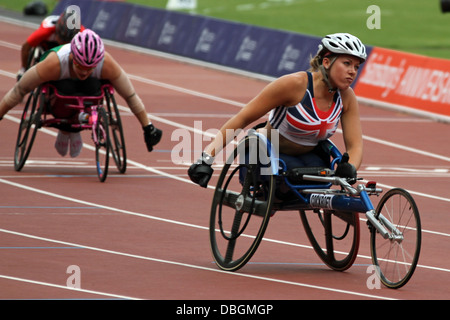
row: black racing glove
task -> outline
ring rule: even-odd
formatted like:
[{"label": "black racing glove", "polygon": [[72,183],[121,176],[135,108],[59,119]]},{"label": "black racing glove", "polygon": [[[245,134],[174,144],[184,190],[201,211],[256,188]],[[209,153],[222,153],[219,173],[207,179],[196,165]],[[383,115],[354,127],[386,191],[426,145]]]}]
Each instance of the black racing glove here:
[{"label": "black racing glove", "polygon": [[153,124],[150,124],[145,127],[143,127],[144,133],[144,139],[147,146],[148,151],[151,152],[156,144],[158,144],[162,136],[162,131],[154,127]]},{"label": "black racing glove", "polygon": [[349,158],[349,157],[348,153],[344,153],[335,171],[335,175],[344,178],[348,178],[348,183],[353,184],[356,182],[357,178],[357,173],[356,169],[352,164],[348,162]]},{"label": "black racing glove", "polygon": [[206,153],[202,153],[202,157],[192,164],[188,170],[188,174],[191,180],[195,183],[200,185],[201,187],[206,188],[209,181],[214,171],[211,167],[214,160],[214,158]]}]

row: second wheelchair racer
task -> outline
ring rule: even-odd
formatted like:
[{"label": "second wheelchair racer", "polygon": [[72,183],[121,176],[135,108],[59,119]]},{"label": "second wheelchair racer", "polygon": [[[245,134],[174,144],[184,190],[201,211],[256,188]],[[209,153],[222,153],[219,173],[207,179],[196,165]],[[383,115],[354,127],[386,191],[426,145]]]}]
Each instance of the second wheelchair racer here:
[{"label": "second wheelchair racer", "polygon": [[[155,127],[148,117],[143,103],[125,72],[109,53],[105,51],[103,42],[97,34],[88,28],[83,31],[79,33],[72,39],[71,43],[53,48],[48,52],[43,60],[25,72],[19,81],[7,93],[0,102],[0,119],[11,109],[22,101],[23,97],[43,83],[53,81],[59,81],[67,79],[73,79],[80,82],[88,81],[92,79],[108,80],[119,94],[126,102],[132,112],[138,120],[144,131],[144,138],[148,151],[152,151],[154,146],[160,141],[163,132]],[[55,147],[60,155],[66,155],[70,146],[70,155],[74,157],[78,156],[82,147],[81,136],[79,132],[68,132],[60,130],[55,143]]]},{"label": "second wheelchair racer", "polygon": [[[51,15],[45,18],[41,23],[38,29],[37,29],[30,34],[21,48],[21,67],[17,74],[17,79],[18,81],[26,70],[29,57],[32,48],[40,47],[45,51],[57,46],[65,44],[70,42],[74,35],[80,31],[84,31],[85,27],[81,23],[81,18],[78,13],[72,10],[68,7],[59,15]],[[80,21],[80,28],[77,28],[76,25],[72,26],[73,21]]]}]

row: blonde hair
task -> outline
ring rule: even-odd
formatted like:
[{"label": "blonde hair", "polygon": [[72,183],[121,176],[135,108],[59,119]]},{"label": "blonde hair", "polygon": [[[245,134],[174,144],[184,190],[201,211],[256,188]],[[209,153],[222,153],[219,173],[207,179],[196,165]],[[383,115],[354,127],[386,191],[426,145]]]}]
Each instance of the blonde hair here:
[{"label": "blonde hair", "polygon": [[322,61],[320,54],[315,56],[313,58],[311,54],[310,59],[310,67],[308,71],[313,72],[315,72],[319,70],[319,66],[321,65]]},{"label": "blonde hair", "polygon": [[334,60],[332,59],[338,55],[329,51],[325,51],[323,54],[324,49],[322,51],[314,56],[315,57],[310,56],[310,67],[308,70],[308,71],[313,72],[315,72],[319,70],[320,65],[322,65],[323,60],[325,57],[330,59],[332,61]]}]

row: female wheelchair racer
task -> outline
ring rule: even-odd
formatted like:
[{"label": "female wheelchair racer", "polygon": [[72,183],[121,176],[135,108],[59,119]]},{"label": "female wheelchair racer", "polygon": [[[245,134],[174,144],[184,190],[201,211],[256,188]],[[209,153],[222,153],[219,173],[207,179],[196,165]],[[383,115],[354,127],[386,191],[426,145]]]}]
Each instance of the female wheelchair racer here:
[{"label": "female wheelchair racer", "polygon": [[[75,79],[79,81],[84,81],[89,78],[95,78],[109,81],[120,96],[122,96],[143,128],[144,138],[148,151],[152,151],[154,146],[160,141],[163,132],[156,128],[148,118],[144,105],[125,72],[109,53],[105,51],[103,42],[97,34],[88,28],[74,36],[70,43],[54,48],[48,52],[44,59],[26,71],[12,89],[8,91],[4,98],[0,102],[0,120],[11,109],[21,102],[25,95],[44,83],[68,79]],[[78,155],[81,148],[81,143],[79,135],[69,135],[65,132],[59,133],[55,146],[60,155],[66,154],[68,146],[73,144],[74,148],[72,155]],[[70,141],[71,137],[75,141]]]},{"label": "female wheelchair racer", "polygon": [[[337,270],[345,270],[354,262],[359,242],[359,223],[358,212],[366,213],[373,236],[372,247],[376,247],[376,233],[381,234],[392,243],[403,246],[403,234],[384,215],[374,209],[367,195],[380,193],[372,184],[356,188],[351,186],[356,180],[356,174],[362,160],[362,134],[356,97],[350,86],[356,77],[359,67],[367,57],[365,47],[357,37],[345,33],[330,34],[322,39],[315,57],[310,61],[311,69],[307,72],[298,72],[280,77],[268,85],[237,114],[224,124],[215,138],[205,149],[201,157],[187,171],[193,182],[206,187],[213,173],[211,166],[215,157],[235,137],[228,132],[237,132],[269,113],[269,120],[264,126],[264,134],[256,132],[240,142],[241,148],[246,149],[249,155],[250,141],[257,139],[256,145],[265,145],[267,156],[271,158],[271,131],[279,133],[279,162],[283,164],[281,171],[275,163],[278,159],[272,159],[269,166],[273,173],[262,180],[257,173],[261,164],[249,165],[239,158],[237,168],[232,170],[230,165],[240,157],[236,150],[226,162],[218,181],[211,211],[210,235],[212,248],[217,264],[225,270],[237,270],[247,262],[258,247],[272,211],[291,209],[300,210],[305,229],[315,250],[326,264]],[[410,206],[414,232],[411,259],[407,264],[406,271],[402,270],[400,278],[388,279],[384,282],[388,287],[399,288],[407,282],[415,268],[420,250],[420,221],[415,203],[406,191],[391,190],[381,202],[379,210],[397,194]],[[282,179],[296,197],[292,207],[283,202],[276,204],[274,200],[280,200],[279,178],[293,172],[299,175],[302,181],[306,180],[318,182],[315,186],[296,186],[287,179]],[[331,168],[323,154],[320,145],[335,133],[340,120],[345,146],[344,157],[336,150]],[[322,248],[304,212],[311,209],[316,213],[322,229],[326,231],[326,250]],[[350,247],[343,260],[335,257],[334,240],[344,239],[350,232],[353,236]],[[254,235],[243,247],[242,252],[235,250],[239,242],[245,241],[242,233],[252,231],[250,226],[255,216],[262,217],[253,229]],[[344,222],[344,229],[340,237],[332,233],[333,216]],[[326,174],[305,174],[295,168],[319,169]],[[220,231],[225,243],[222,247],[217,244],[216,230]],[[341,190],[329,191],[330,185],[339,185]],[[226,215],[230,221],[228,232],[224,226]],[[328,204],[332,197],[337,207]],[[379,267],[379,262],[375,256],[374,264]],[[229,214],[225,213],[228,207],[232,210]],[[234,182],[236,176],[240,176],[239,181]],[[321,192],[311,192],[317,189]]]}]

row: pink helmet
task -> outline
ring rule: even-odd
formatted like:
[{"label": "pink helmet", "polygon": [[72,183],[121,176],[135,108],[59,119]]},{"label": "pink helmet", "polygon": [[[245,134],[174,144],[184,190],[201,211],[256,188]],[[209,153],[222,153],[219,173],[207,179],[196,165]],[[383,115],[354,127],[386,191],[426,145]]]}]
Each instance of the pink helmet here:
[{"label": "pink helmet", "polygon": [[95,67],[104,57],[104,46],[103,42],[99,36],[93,31],[89,29],[85,29],[84,31],[76,34],[71,41],[71,51],[73,55],[74,60],[80,65],[86,67]]}]

